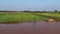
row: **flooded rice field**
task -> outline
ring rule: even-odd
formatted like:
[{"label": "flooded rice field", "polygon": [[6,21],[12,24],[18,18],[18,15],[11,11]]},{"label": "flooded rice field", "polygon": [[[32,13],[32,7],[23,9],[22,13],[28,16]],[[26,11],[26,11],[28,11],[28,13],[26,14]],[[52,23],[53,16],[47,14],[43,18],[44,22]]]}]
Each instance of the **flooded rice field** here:
[{"label": "flooded rice field", "polygon": [[60,21],[53,22],[49,22],[41,21],[42,22],[36,21],[38,22],[28,22],[24,23],[12,24],[0,24],[0,34],[60,34]]}]

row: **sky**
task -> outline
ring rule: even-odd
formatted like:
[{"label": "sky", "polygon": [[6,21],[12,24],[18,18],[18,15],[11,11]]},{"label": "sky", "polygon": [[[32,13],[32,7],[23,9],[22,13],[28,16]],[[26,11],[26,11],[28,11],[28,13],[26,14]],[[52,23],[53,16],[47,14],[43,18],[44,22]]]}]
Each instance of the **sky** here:
[{"label": "sky", "polygon": [[60,10],[60,0],[0,0],[0,10],[4,10],[15,11],[20,11],[27,10],[36,11],[34,10],[38,11],[42,11],[46,10],[49,11]]}]

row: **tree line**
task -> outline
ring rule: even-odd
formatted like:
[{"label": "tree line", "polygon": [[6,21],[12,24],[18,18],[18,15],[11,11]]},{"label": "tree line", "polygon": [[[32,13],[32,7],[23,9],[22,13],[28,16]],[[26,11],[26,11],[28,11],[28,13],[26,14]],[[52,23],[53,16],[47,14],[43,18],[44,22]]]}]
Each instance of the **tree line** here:
[{"label": "tree line", "polygon": [[46,10],[42,11],[35,11],[25,10],[23,11],[0,11],[1,12],[60,12],[60,11],[57,10],[53,11],[44,11]]}]

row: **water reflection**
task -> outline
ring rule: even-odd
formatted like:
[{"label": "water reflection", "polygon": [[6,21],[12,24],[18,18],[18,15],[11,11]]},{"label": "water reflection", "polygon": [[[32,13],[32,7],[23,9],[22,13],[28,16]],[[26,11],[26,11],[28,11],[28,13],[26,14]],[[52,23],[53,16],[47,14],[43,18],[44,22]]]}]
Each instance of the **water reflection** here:
[{"label": "water reflection", "polygon": [[33,27],[35,30],[36,26],[36,22],[33,22]]},{"label": "water reflection", "polygon": [[60,22],[60,21],[55,21],[53,22],[47,22],[50,24],[55,24],[59,22]]},{"label": "water reflection", "polygon": [[43,21],[39,22],[31,22],[21,23],[15,24],[17,23],[13,24],[0,24],[0,34],[60,34],[60,21],[56,22],[46,22]]},{"label": "water reflection", "polygon": [[54,22],[47,22],[50,24],[56,23]]}]

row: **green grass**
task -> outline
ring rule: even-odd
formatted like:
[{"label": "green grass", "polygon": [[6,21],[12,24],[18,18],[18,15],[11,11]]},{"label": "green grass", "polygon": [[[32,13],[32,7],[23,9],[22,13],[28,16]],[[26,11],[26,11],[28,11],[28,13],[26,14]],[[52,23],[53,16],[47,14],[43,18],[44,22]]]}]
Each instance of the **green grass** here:
[{"label": "green grass", "polygon": [[48,13],[33,13],[36,15],[44,16],[45,17],[52,18],[58,20],[60,20],[60,13],[50,12],[52,13],[50,13],[46,12]]},{"label": "green grass", "polygon": [[11,13],[8,13],[4,14],[0,14],[0,22],[20,22],[29,21],[33,21],[35,17],[35,20],[38,20],[36,21],[41,20],[46,20],[48,18],[45,17],[34,15],[30,13],[18,13],[14,14],[16,13],[9,14]]},{"label": "green grass", "polygon": [[[48,17],[52,17],[57,20],[60,20],[60,13],[47,13],[49,12],[45,13],[38,13],[34,12],[36,13],[31,12],[33,13],[27,12],[16,12],[18,13],[13,12],[9,13],[11,12],[6,13],[8,12],[4,13],[1,13],[0,16],[0,23],[3,22],[4,23],[11,22],[9,23],[13,22],[11,23],[17,22],[21,22],[30,21],[34,21],[34,20],[38,21],[43,20],[47,20],[48,18]],[[46,17],[44,17],[45,15]]]}]

